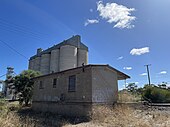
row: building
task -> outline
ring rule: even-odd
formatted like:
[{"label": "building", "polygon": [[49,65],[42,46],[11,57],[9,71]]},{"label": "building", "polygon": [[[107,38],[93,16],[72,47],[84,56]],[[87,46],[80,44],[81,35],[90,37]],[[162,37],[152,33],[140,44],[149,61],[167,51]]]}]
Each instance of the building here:
[{"label": "building", "polygon": [[79,34],[71,38],[51,47],[46,50],[38,49],[36,55],[31,57],[29,61],[29,69],[39,71],[43,74],[41,76],[34,78],[33,104],[32,105],[33,110],[40,111],[47,111],[64,115],[79,116],[86,116],[92,109],[94,104],[113,104],[117,102],[118,96],[118,80],[126,79],[131,77],[119,71],[108,65],[88,65],[88,47],[82,43]]},{"label": "building", "polygon": [[65,70],[82,66],[82,64],[87,65],[88,63],[88,47],[83,44],[79,35],[78,35],[71,37],[71,38],[51,47],[46,50],[42,50],[41,48],[37,49],[37,54],[31,57],[29,61],[29,69],[41,72],[42,75],[52,73],[61,71]]},{"label": "building", "polygon": [[115,69],[108,65],[87,65],[79,67],[70,69],[69,69],[62,71],[45,75],[44,75],[34,78],[33,104],[32,106],[33,110],[40,111],[51,112],[63,115],[80,116],[85,116],[89,114],[89,113],[92,109],[94,104],[113,104],[117,102],[118,96],[118,80],[122,80],[125,79],[130,78],[129,76]]}]

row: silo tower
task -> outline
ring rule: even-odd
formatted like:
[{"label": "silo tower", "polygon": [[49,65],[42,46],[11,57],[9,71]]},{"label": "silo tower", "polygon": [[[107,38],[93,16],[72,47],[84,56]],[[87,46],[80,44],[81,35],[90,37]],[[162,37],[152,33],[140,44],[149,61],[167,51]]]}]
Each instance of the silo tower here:
[{"label": "silo tower", "polygon": [[40,71],[42,75],[56,72],[63,71],[68,69],[75,68],[81,66],[83,65],[81,64],[87,65],[88,63],[88,47],[84,45],[81,41],[81,37],[78,35],[74,36],[72,36],[72,37],[66,40],[45,50],[40,49],[42,48],[37,49],[37,54],[31,57],[29,61],[29,69],[37,71]]}]

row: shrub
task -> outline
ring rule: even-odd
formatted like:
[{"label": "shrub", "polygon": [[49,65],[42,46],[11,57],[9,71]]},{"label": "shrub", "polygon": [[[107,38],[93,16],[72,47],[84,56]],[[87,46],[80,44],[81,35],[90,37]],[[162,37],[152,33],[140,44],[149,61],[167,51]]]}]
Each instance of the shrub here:
[{"label": "shrub", "polygon": [[170,90],[159,88],[155,86],[145,86],[144,89],[142,96],[144,100],[148,100],[148,98],[151,102],[156,103],[169,103],[170,101]]}]

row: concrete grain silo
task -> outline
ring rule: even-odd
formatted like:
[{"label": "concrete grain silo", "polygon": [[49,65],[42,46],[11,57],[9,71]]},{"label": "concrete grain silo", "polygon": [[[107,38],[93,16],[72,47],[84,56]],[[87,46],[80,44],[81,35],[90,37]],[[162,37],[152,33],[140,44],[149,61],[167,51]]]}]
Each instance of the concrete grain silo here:
[{"label": "concrete grain silo", "polygon": [[29,62],[29,69],[32,70],[33,70],[33,65],[34,67],[33,63],[34,64],[32,59],[30,59]]},{"label": "concrete grain silo", "polygon": [[60,65],[59,63],[60,67],[60,71],[61,71],[77,67],[77,47],[69,45],[63,45],[65,46],[61,46],[60,49],[60,63],[59,61]]},{"label": "concrete grain silo", "polygon": [[36,71],[40,71],[40,66],[41,58],[42,57],[38,56],[34,59],[34,70]]},{"label": "concrete grain silo", "polygon": [[41,60],[40,65],[41,63],[40,70],[41,74],[49,74],[50,68],[50,54],[48,53],[46,54],[42,54],[41,56]]},{"label": "concrete grain silo", "polygon": [[31,60],[32,64],[32,69],[30,70],[35,70],[36,66],[35,68],[35,58],[34,58]]},{"label": "concrete grain silo", "polygon": [[78,52],[78,67],[82,66],[83,62],[85,66],[86,64],[87,66],[88,60],[88,51],[83,49],[80,49],[79,47]]},{"label": "concrete grain silo", "polygon": [[59,70],[59,54],[60,50],[59,49],[55,49],[51,51],[51,55],[50,64],[50,73],[54,72],[58,72]]},{"label": "concrete grain silo", "polygon": [[81,37],[78,35],[76,35],[66,40],[45,50],[40,49],[42,48],[37,49],[37,51],[36,55],[32,56],[29,61],[29,69],[37,71],[40,71],[42,75],[65,70],[78,67],[83,65],[82,64],[84,63],[84,65],[88,64],[88,47],[84,45],[81,41]]}]

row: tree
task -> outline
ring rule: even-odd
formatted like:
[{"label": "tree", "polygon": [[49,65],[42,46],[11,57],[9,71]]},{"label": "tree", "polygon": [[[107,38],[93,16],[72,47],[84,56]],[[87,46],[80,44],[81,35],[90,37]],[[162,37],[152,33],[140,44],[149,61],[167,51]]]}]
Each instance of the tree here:
[{"label": "tree", "polygon": [[165,89],[167,89],[167,82],[163,82],[159,84],[158,83],[158,87]]},{"label": "tree", "polygon": [[16,76],[15,75],[14,81],[15,91],[19,98],[20,104],[22,104],[24,102],[26,106],[27,106],[32,98],[33,92],[33,86],[34,82],[32,78],[36,77],[36,76],[40,75],[40,73],[32,70],[26,70],[24,71],[20,74]]},{"label": "tree", "polygon": [[134,83],[129,83],[127,87],[127,89],[128,91],[133,93],[136,92],[137,88],[137,85]]}]

